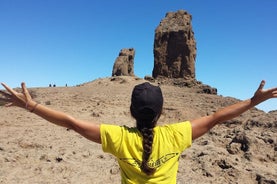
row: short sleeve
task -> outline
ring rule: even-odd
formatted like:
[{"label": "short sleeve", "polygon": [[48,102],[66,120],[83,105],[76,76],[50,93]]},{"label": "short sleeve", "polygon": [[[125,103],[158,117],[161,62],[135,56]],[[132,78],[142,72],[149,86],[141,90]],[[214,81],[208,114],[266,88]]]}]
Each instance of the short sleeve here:
[{"label": "short sleeve", "polygon": [[174,141],[178,146],[181,150],[179,151],[182,151],[191,146],[192,142],[192,127],[190,122],[189,121],[185,121],[185,122],[176,123],[171,125],[172,130],[174,133]]},{"label": "short sleeve", "polygon": [[117,153],[119,148],[122,141],[122,127],[120,126],[115,125],[101,124],[100,128],[101,136],[101,142],[103,151],[106,152],[110,153],[114,155]]}]

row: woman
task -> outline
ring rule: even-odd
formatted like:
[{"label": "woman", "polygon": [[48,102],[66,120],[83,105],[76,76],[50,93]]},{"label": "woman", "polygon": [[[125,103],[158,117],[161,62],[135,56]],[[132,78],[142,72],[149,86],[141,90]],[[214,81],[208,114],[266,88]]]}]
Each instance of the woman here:
[{"label": "woman", "polygon": [[1,91],[2,96],[0,100],[5,101],[7,107],[16,106],[24,108],[49,121],[57,125],[72,129],[79,133],[88,139],[100,144],[102,144],[103,151],[111,153],[117,158],[121,171],[122,183],[176,183],[176,179],[178,167],[178,160],[181,153],[192,144],[192,140],[196,139],[204,134],[217,124],[238,116],[253,107],[271,98],[277,98],[277,87],[275,88],[264,90],[265,81],[261,81],[259,86],[252,98],[237,103],[219,110],[213,114],[193,120],[161,126],[157,126],[157,122],[162,112],[163,100],[161,89],[146,82],[135,86],[132,93],[130,110],[132,115],[136,120],[136,127],[131,128],[124,126],[101,124],[79,120],[67,114],[49,108],[34,101],[31,97],[24,83],[22,83],[22,93],[18,93],[3,83],[2,84],[8,92]]}]

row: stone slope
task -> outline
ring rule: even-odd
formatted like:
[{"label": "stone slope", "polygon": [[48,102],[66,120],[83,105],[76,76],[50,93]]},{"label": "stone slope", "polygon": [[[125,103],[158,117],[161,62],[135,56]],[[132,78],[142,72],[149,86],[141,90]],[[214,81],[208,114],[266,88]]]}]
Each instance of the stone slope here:
[{"label": "stone slope", "polygon": [[[115,158],[108,154],[103,153],[100,145],[91,142],[72,131],[51,124],[33,114],[21,109],[0,107],[0,166],[0,183],[113,183],[120,183],[120,172]],[[217,126],[208,133],[194,142],[191,148],[185,150],[180,158],[180,164],[178,174],[178,183],[277,183],[277,123],[276,112],[268,113],[254,108],[239,117]],[[131,118],[129,110],[131,91],[136,84],[144,82],[145,80],[133,77],[114,77],[100,79],[73,87],[39,88],[30,89],[38,102],[55,109],[61,110],[78,118],[91,121],[130,126],[135,126],[135,120]],[[164,110],[159,122],[160,124],[171,123],[192,119],[212,113],[218,109],[237,102],[238,99],[207,94],[195,93],[194,89],[163,84],[161,86],[165,99]]]}]

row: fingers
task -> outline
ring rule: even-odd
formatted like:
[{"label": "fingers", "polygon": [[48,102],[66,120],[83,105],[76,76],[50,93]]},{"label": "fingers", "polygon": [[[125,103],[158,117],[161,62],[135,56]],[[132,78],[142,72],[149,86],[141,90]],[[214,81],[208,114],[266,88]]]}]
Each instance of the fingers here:
[{"label": "fingers", "polygon": [[2,83],[0,84],[9,92],[13,95],[16,96],[16,93],[18,92],[16,92],[8,86],[6,84]]},{"label": "fingers", "polygon": [[25,83],[23,82],[22,81],[21,85],[23,92],[23,93],[25,96],[27,100],[27,101],[31,100],[31,96],[26,87]]},{"label": "fingers", "polygon": [[258,88],[258,90],[262,90],[263,89],[265,84],[265,80],[262,80]]},{"label": "fingers", "polygon": [[11,95],[10,94],[3,91],[0,91],[1,94],[6,98],[11,98]]},{"label": "fingers", "polygon": [[13,106],[13,103],[11,102],[7,104],[5,104],[5,107],[9,107]]},{"label": "fingers", "polygon": [[12,100],[5,98],[0,98],[0,106],[5,105],[3,106],[8,106],[6,105],[12,103],[10,101]]},{"label": "fingers", "polygon": [[[12,106],[13,102],[12,104],[12,95],[4,91],[0,91],[0,94],[3,96],[0,98],[0,102],[6,105],[5,106],[5,107],[9,107]],[[3,83],[0,84],[7,90],[7,91],[11,93],[11,89],[6,85]]]},{"label": "fingers", "polygon": [[0,98],[0,101],[4,102],[6,105],[4,106],[8,107],[13,106],[13,105],[21,107],[25,107],[27,102],[32,99],[24,83],[21,84],[22,88],[22,93],[20,93],[14,90],[7,85],[3,83],[1,83],[3,87],[7,90],[7,92],[1,91],[0,90],[0,95],[1,93],[3,97]]},{"label": "fingers", "polygon": [[0,91],[1,97],[0,98],[0,102],[4,102],[4,103],[12,101],[11,100],[12,95],[4,91]]},{"label": "fingers", "polygon": [[277,87],[275,88],[268,89],[268,91],[272,96],[273,98],[277,98]]},{"label": "fingers", "polygon": [[11,96],[6,96],[4,97],[0,97],[0,101],[2,101],[6,102],[11,101]]}]

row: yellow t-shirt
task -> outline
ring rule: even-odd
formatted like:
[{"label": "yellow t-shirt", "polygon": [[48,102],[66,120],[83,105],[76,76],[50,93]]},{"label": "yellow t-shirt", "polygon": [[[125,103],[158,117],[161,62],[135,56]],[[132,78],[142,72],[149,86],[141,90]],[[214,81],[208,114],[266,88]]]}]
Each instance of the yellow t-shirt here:
[{"label": "yellow t-shirt", "polygon": [[156,167],[156,172],[150,177],[140,170],[140,166],[142,158],[143,149],[142,144],[142,136],[136,127],[131,128],[124,126],[102,124],[100,129],[101,133],[102,148],[104,152],[108,152],[116,156],[121,169],[121,173],[122,183],[127,184],[135,183],[138,184],[143,183],[176,184],[176,180],[178,167],[178,162],[180,154],[188,147],[192,145],[192,130],[190,121],[180,123],[176,123],[162,126],[156,126],[154,129],[154,137],[152,149],[152,154],[150,155],[149,162],[150,167]]}]

